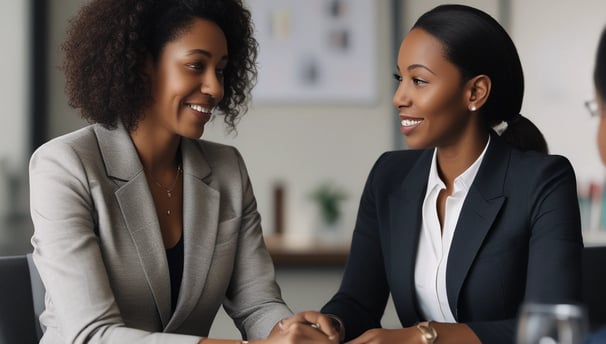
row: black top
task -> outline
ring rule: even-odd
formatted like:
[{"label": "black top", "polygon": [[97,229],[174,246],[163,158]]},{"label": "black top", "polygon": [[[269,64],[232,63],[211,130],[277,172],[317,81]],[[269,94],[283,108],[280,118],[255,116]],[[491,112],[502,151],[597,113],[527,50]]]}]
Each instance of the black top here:
[{"label": "black top", "polygon": [[171,311],[174,313],[176,306],[180,288],[182,280],[184,260],[184,251],[183,234],[177,244],[173,247],[166,250],[167,259],[169,268],[171,287]]}]

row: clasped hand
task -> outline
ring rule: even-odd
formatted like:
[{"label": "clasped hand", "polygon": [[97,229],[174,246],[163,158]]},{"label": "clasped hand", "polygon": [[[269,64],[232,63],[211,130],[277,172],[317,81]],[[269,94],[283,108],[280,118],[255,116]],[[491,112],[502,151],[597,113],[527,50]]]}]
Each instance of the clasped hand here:
[{"label": "clasped hand", "polygon": [[316,343],[337,344],[342,342],[344,334],[342,329],[337,320],[319,312],[315,311],[304,311],[282,320],[277,323],[267,339],[267,343],[290,343],[295,344]]},{"label": "clasped hand", "polygon": [[[318,344],[329,343],[334,344],[343,343],[344,335],[344,330],[338,320],[327,315],[314,311],[306,311],[295,314],[291,317],[282,320],[276,325],[267,339],[267,343],[277,343],[300,344],[309,343]],[[399,329],[371,329],[346,344],[379,344],[408,343],[412,344],[423,343],[422,337],[419,331],[413,327]]]}]

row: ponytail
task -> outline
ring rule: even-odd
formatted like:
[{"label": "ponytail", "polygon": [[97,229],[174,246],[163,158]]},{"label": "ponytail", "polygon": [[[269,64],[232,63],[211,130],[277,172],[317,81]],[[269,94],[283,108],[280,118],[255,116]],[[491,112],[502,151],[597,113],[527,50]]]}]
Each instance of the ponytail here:
[{"label": "ponytail", "polygon": [[500,134],[503,139],[508,143],[522,151],[536,151],[548,154],[548,145],[543,135],[537,127],[527,118],[519,114],[508,121],[504,130]]}]

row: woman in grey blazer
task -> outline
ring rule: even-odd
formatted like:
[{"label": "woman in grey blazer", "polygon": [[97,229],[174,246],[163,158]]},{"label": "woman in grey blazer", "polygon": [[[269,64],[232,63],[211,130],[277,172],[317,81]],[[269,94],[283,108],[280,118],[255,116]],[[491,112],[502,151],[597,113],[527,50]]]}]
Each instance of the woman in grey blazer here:
[{"label": "woman in grey blazer", "polygon": [[33,154],[30,164],[31,213],[35,228],[33,239],[34,259],[46,288],[46,308],[40,320],[46,329],[41,343],[199,343],[217,343],[225,341],[205,339],[219,307],[223,306],[247,340],[271,343],[317,342],[336,343],[339,339],[326,316],[297,315],[295,325],[282,326],[280,320],[292,314],[281,298],[272,263],[264,245],[256,203],[244,163],[236,148],[200,140],[205,126],[215,111],[221,112],[227,125],[233,130],[238,115],[245,112],[252,82],[256,75],[257,43],[253,37],[250,15],[240,0],[146,0],[95,0],[84,6],[71,24],[64,46],[66,89],[71,105],[81,110],[82,116],[95,124],[47,142]]}]

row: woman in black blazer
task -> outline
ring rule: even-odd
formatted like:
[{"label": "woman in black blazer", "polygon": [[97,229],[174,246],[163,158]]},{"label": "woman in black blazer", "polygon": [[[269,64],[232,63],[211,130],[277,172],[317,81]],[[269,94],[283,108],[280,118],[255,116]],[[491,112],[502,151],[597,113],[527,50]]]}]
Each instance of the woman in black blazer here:
[{"label": "woman in black blazer", "polygon": [[[580,300],[580,267],[582,240],[574,171],[566,158],[546,154],[547,147],[541,133],[529,120],[519,114],[523,96],[523,74],[516,48],[507,33],[492,17],[477,9],[458,5],[444,5],[427,12],[416,23],[402,42],[397,62],[399,86],[393,98],[409,150],[386,153],[379,158],[369,175],[361,200],[349,258],[340,289],[321,311],[341,318],[347,339],[354,343],[434,343],[438,337],[438,343],[514,343],[518,307],[525,301],[549,303],[574,303]],[[380,322],[390,292],[402,325],[401,329],[380,329]]]}]

